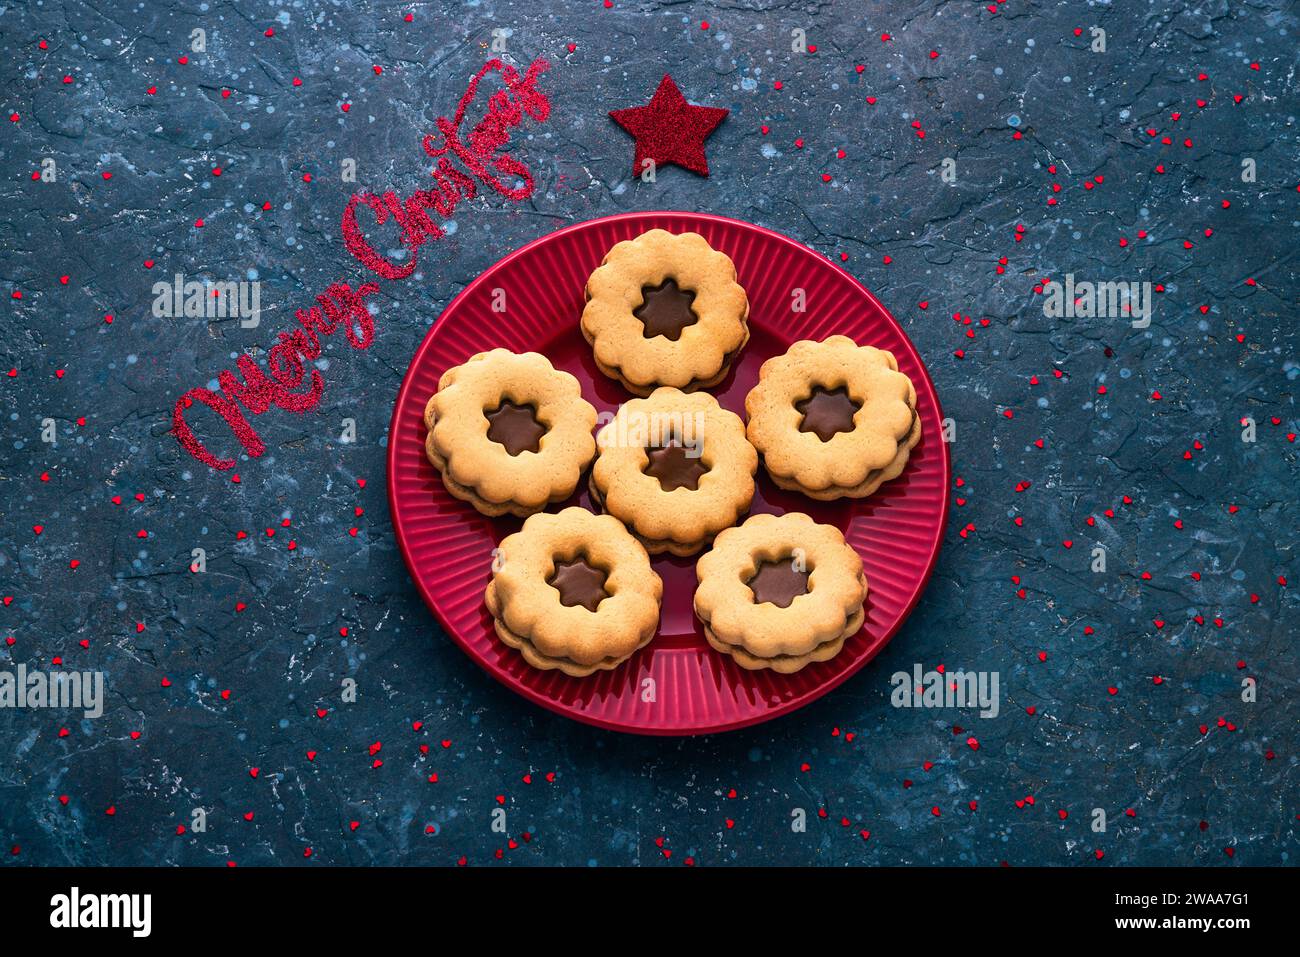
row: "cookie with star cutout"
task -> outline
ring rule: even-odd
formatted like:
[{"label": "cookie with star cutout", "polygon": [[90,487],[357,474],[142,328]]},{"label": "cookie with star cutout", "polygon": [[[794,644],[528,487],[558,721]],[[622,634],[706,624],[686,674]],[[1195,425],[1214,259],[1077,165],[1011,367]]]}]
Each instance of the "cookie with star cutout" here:
[{"label": "cookie with star cutout", "polygon": [[776,484],[819,500],[865,497],[901,474],[921,434],[915,389],[890,352],[858,344],[846,336],[833,336],[821,342],[805,340],[794,343],[785,354],[768,359],[761,368],[759,382],[746,397],[748,439],[762,455],[764,467]]},{"label": "cookie with star cutout", "polygon": [[596,451],[592,434],[597,418],[596,409],[583,399],[577,378],[554,368],[546,357],[534,352],[518,354],[499,348],[473,356],[463,364],[447,370],[440,379],[438,390],[427,402],[423,419],[428,430],[424,449],[429,460],[441,472],[444,485],[452,495],[473,505],[482,514],[527,516],[571,496]]},{"label": "cookie with star cutout", "polygon": [[693,605],[711,646],[748,670],[770,669],[783,674],[795,673],[810,664],[831,659],[862,626],[868,588],[861,559],[836,527],[817,523],[807,514],[793,512],[778,516],[759,513],[741,525],[719,533],[711,549],[697,561],[698,586]]},{"label": "cookie with star cutout", "polygon": [[733,359],[749,340],[749,305],[745,291],[737,282],[736,268],[728,256],[712,248],[697,232],[674,234],[655,228],[635,238],[616,244],[588,279],[581,327],[601,371],[637,395],[646,396],[662,385],[689,391],[715,386],[727,376]]},{"label": "cookie with star cutout", "polygon": [[527,664],[537,669],[561,671],[575,678],[618,667],[657,633],[663,587],[644,548],[618,520],[608,515],[597,515],[577,506],[552,514],[535,514],[525,521],[520,531],[503,538],[495,556],[493,576],[485,592],[485,603],[501,641],[520,652]]},{"label": "cookie with star cutout", "polygon": [[743,422],[706,392],[689,393],[663,386],[646,398],[624,402],[614,417],[597,435],[598,452],[589,483],[593,501],[624,523],[652,554],[692,555],[708,544],[719,531],[735,524],[750,508],[759,456],[746,439]]}]

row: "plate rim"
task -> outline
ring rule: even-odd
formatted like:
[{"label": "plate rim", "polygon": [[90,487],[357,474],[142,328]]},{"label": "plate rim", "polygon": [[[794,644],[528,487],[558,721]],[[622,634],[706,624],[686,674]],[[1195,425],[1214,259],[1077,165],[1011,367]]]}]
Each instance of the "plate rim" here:
[{"label": "plate rim", "polygon": [[790,236],[745,220],[690,210],[659,209],[618,213],[572,223],[526,242],[486,268],[453,297],[439,313],[412,354],[393,403],[389,423],[385,478],[390,522],[407,572],[419,595],[445,632],[467,657],[503,687],[552,712],[574,721],[606,730],[652,737],[690,737],[738,730],[779,718],[821,699],[855,675],[883,651],[910,618],[936,569],[950,515],[952,471],[947,441],[938,440],[944,480],[942,513],[935,529],[929,560],[898,618],[872,652],[807,693],[757,714],[693,728],[643,727],[580,712],[525,685],[515,683],[484,660],[450,626],[415,569],[404,531],[397,519],[398,508],[392,476],[396,474],[400,444],[395,440],[399,416],[412,387],[413,369],[439,333],[441,318],[462,299],[471,297],[488,277],[534,248],[566,233],[594,227],[600,224],[667,216],[682,216],[702,222],[725,223],[766,235],[805,254],[813,255],[844,276],[865,295],[911,347],[917,358],[923,380],[917,386],[933,403],[941,423],[945,417],[925,359],[900,322],[866,286],[841,265]]}]

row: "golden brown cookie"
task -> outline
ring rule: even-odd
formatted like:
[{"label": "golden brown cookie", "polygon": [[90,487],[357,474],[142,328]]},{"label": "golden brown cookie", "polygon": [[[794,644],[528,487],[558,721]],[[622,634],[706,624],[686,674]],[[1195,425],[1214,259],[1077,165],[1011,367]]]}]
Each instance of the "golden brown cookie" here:
[{"label": "golden brown cookie", "polygon": [[520,651],[528,664],[537,669],[558,669],[576,678],[618,666],[656,635],[663,584],[651,567],[647,552],[617,519],[572,506],[555,514],[536,514],[527,519],[520,531],[504,538],[497,551],[493,576],[485,592],[485,602],[501,641]]},{"label": "golden brown cookie", "polygon": [[785,354],[768,359],[761,368],[759,382],[746,398],[748,440],[763,454],[764,467],[779,487],[801,492],[815,499],[860,498],[871,494],[883,483],[900,475],[921,435],[915,389],[890,352],[856,344],[846,336],[833,336],[821,342],[806,340],[795,342]]},{"label": "golden brown cookie", "polygon": [[733,526],[748,509],[753,495],[758,455],[746,439],[743,422],[706,392],[687,393],[663,386],[646,398],[628,401],[597,435],[598,455],[589,483],[593,499],[607,512],[624,522],[651,553],[693,554],[705,546],[720,530]]},{"label": "golden brown cookie", "polygon": [[728,256],[713,249],[701,235],[691,232],[676,234],[656,229],[615,245],[588,279],[581,327],[601,371],[638,395],[647,396],[660,384],[688,391],[713,386],[726,377],[733,359],[748,341],[748,301],[744,290],[736,281],[736,268]]},{"label": "golden brown cookie", "polygon": [[788,513],[780,517],[764,513],[750,517],[743,525],[720,532],[711,549],[697,562],[698,587],[693,604],[712,648],[732,656],[741,667],[751,670],[769,668],[780,673],[794,673],[812,662],[830,660],[864,623],[863,605],[868,589],[860,558],[834,526],[817,524],[805,513]]},{"label": "golden brown cookie", "polygon": [[425,445],[427,457],[441,472],[447,491],[487,515],[528,515],[571,496],[596,451],[592,431],[596,422],[596,410],[582,398],[579,383],[573,376],[553,368],[544,356],[532,352],[516,354],[502,348],[474,355],[465,363],[447,370],[440,379],[438,391],[427,401],[424,418],[428,433]]}]

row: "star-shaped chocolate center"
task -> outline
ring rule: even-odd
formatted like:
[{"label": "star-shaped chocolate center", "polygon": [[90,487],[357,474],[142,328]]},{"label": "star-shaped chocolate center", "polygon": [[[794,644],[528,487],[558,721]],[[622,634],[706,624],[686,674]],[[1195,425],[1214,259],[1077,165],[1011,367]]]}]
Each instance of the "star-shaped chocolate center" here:
[{"label": "star-shaped chocolate center", "polygon": [[854,401],[844,386],[829,390],[821,386],[813,388],[810,396],[795,403],[795,407],[803,416],[799,428],[800,432],[815,432],[823,442],[828,441],[837,433],[854,431],[854,414],[862,407],[862,403]]},{"label": "star-shaped chocolate center", "polygon": [[646,452],[648,461],[644,473],[657,479],[663,491],[670,492],[679,488],[697,491],[700,478],[710,470],[702,461],[698,449],[687,450],[677,439],[670,439],[666,445],[648,448]]},{"label": "star-shaped chocolate center", "polygon": [[794,559],[790,556],[778,561],[765,561],[760,564],[756,573],[747,583],[753,594],[755,604],[770,603],[782,608],[789,607],[795,598],[808,593],[809,573],[796,567]]},{"label": "star-shaped chocolate center", "polygon": [[510,455],[516,456],[525,451],[539,452],[541,437],[547,433],[547,428],[537,420],[535,405],[518,405],[504,399],[496,409],[484,413],[490,424],[486,435],[490,440],[504,446]]},{"label": "star-shaped chocolate center", "polygon": [[601,601],[610,596],[605,587],[608,577],[606,572],[589,564],[583,555],[569,561],[556,561],[554,572],[546,581],[559,592],[561,604],[565,606],[581,606],[594,613]]},{"label": "star-shaped chocolate center", "polygon": [[680,288],[674,279],[670,278],[658,286],[642,286],[643,303],[633,311],[633,315],[643,323],[643,336],[647,339],[662,335],[672,341],[678,341],[684,328],[698,322],[698,317],[691,306],[695,296],[695,291]]}]

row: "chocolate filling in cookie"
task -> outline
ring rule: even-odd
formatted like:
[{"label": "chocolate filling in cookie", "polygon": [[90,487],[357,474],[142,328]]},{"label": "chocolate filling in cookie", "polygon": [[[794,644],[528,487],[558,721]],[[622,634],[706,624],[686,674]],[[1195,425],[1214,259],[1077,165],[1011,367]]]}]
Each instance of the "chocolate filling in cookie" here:
[{"label": "chocolate filling in cookie", "polygon": [[801,432],[815,432],[821,441],[827,442],[837,433],[854,431],[854,414],[863,406],[850,396],[845,385],[831,390],[817,385],[808,397],[795,403],[795,407],[803,416],[799,428]]},{"label": "chocolate filling in cookie", "polygon": [[555,570],[546,582],[559,592],[561,604],[565,606],[581,606],[594,613],[604,598],[611,597],[605,587],[608,577],[605,571],[590,564],[584,555],[580,554],[571,561],[555,561]]},{"label": "chocolate filling in cookie", "polygon": [[755,575],[746,583],[752,592],[756,604],[771,603],[781,608],[788,608],[796,597],[808,593],[809,572],[796,567],[794,557],[788,556],[778,561],[764,561],[760,563]]},{"label": "chocolate filling in cookie", "polygon": [[496,409],[484,412],[490,424],[486,435],[490,440],[504,446],[511,456],[516,456],[525,451],[539,452],[541,438],[548,430],[537,418],[535,406],[529,404],[519,405],[504,399]]},{"label": "chocolate filling in cookie", "polygon": [[671,438],[663,445],[646,449],[647,464],[643,470],[645,474],[658,479],[662,491],[669,492],[679,488],[685,488],[693,491],[698,489],[699,479],[710,470],[702,461],[698,449],[687,450],[677,438]]},{"label": "chocolate filling in cookie", "polygon": [[695,291],[680,288],[674,279],[670,278],[657,287],[642,286],[643,303],[634,310],[633,315],[643,323],[643,336],[648,339],[658,336],[663,336],[674,342],[679,340],[685,327],[698,323],[699,318],[691,306],[695,297]]}]

